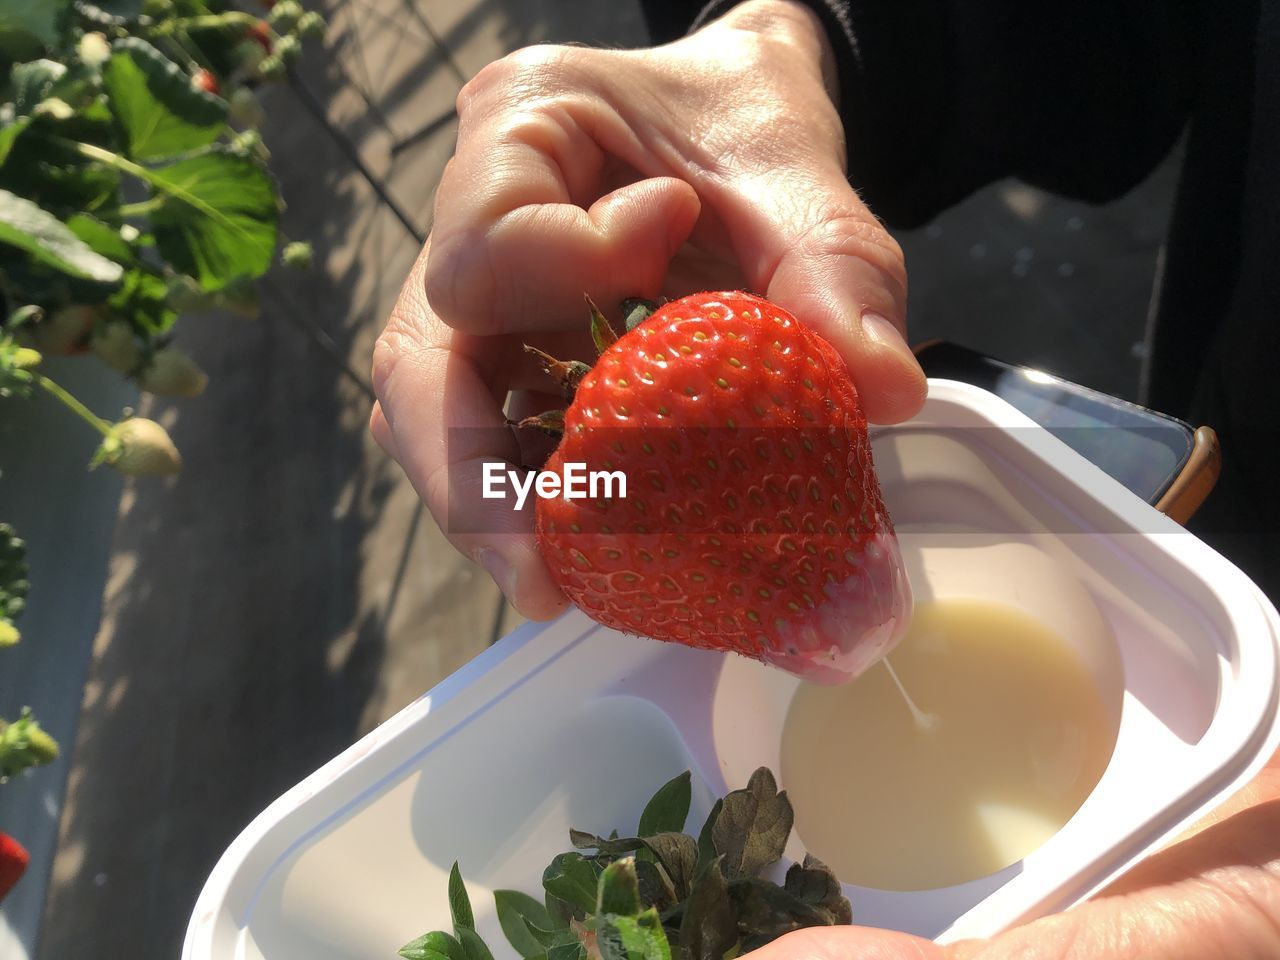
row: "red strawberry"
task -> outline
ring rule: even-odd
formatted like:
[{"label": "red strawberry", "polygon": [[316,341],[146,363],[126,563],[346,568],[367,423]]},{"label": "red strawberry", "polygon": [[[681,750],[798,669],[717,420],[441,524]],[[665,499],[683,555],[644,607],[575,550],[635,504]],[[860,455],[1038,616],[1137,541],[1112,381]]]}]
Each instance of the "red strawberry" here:
[{"label": "red strawberry", "polygon": [[591,617],[618,630],[761,659],[817,682],[842,683],[882,657],[902,635],[909,615],[911,594],[873,466],[864,415],[845,364],[830,344],[772,303],[743,292],[701,293],[666,304],[603,350],[591,372],[552,370],[577,386],[563,421],[564,437],[544,468],[563,475],[565,463],[584,463],[587,470],[623,471],[628,481],[626,498],[538,499],[536,524],[540,548],[558,585]]},{"label": "red strawberry", "polygon": [[270,54],[273,48],[272,30],[267,21],[261,19],[246,29],[245,36],[261,45],[265,53]]},{"label": "red strawberry", "polygon": [[0,901],[2,901],[23,875],[29,863],[29,854],[19,843],[7,834],[0,832]]},{"label": "red strawberry", "polygon": [[220,85],[216,76],[211,72],[205,69],[199,69],[194,74],[192,80],[193,86],[197,89],[216,96],[220,94]]}]

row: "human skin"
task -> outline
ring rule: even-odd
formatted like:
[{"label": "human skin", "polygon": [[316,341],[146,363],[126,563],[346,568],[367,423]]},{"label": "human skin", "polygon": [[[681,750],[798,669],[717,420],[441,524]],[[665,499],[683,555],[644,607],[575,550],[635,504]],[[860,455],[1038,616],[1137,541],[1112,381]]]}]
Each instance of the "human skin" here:
[{"label": "human skin", "polygon": [[[763,293],[831,340],[848,365],[870,420],[887,424],[911,417],[923,403],[926,382],[904,341],[906,274],[900,250],[844,180],[845,143],[835,105],[833,56],[816,17],[790,0],[752,0],[688,38],[650,51],[614,51],[552,46],[523,50],[486,68],[460,92],[458,146],[438,188],[433,229],[375,350],[373,435],[405,472],[456,548],[485,566],[516,609],[530,618],[548,619],[566,606],[535,548],[530,515],[480,497],[481,461],[523,459],[505,420],[553,406],[541,373],[521,352],[527,340],[562,357],[591,357],[582,299],[584,291],[603,306],[627,296],[677,296],[698,290],[737,288]],[[986,940],[942,946],[901,934],[854,927],[798,931],[754,953],[756,960],[1197,960],[1280,958],[1280,766],[1276,761],[1191,835],[1146,860],[1085,904]],[[449,435],[451,427],[492,427],[487,431]]]},{"label": "human skin", "polygon": [[[483,69],[458,95],[458,145],[437,189],[433,231],[376,346],[373,374],[378,400],[370,422],[375,438],[401,465],[454,546],[486,567],[512,604],[527,617],[545,620],[566,606],[535,547],[530,510],[515,514],[507,503],[480,497],[481,461],[521,462],[518,441],[505,430],[504,403],[513,417],[549,408],[545,377],[521,350],[526,340],[558,356],[591,357],[583,292],[605,306],[629,296],[677,296],[706,289],[745,289],[763,294],[829,338],[847,363],[869,420],[887,424],[917,413],[925,396],[925,378],[904,341],[906,279],[901,250],[845,180],[843,133],[835,105],[833,55],[816,17],[802,6],[780,0],[753,0],[685,40],[650,50],[623,51],[549,46],[524,49]],[[492,428],[449,435],[455,427]]]}]

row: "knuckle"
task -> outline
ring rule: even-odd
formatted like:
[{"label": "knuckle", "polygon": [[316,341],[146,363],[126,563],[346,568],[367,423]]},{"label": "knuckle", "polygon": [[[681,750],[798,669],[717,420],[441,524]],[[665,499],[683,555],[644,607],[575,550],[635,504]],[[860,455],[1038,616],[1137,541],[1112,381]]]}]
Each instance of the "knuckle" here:
[{"label": "knuckle", "polygon": [[863,208],[857,210],[843,209],[828,213],[806,239],[806,245],[815,253],[822,255],[857,257],[875,266],[901,287],[906,287],[906,272],[905,259],[901,246],[869,211]]},{"label": "knuckle", "polygon": [[455,329],[467,329],[490,314],[497,280],[489,262],[488,246],[482,239],[460,237],[450,242],[433,247],[423,278],[423,291],[429,308],[445,325]]}]

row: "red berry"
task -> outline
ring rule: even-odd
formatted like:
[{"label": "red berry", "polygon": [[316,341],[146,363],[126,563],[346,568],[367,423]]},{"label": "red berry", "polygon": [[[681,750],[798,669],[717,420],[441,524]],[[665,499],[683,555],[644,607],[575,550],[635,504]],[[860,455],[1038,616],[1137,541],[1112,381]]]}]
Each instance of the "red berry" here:
[{"label": "red berry", "polygon": [[205,69],[198,69],[192,79],[193,86],[202,91],[216,96],[220,94],[220,85],[216,76],[211,72]]},{"label": "red berry", "polygon": [[668,303],[604,350],[593,369],[582,378],[564,418],[564,437],[545,468],[563,475],[565,463],[585,463],[587,471],[621,471],[628,479],[625,499],[538,499],[537,530],[540,548],[558,585],[595,620],[621,631],[762,659],[818,682],[842,682],[862,671],[891,648],[905,628],[911,599],[890,518],[881,498],[863,412],[845,364],[829,343],[772,303],[747,293],[703,293]]},{"label": "red berry", "polygon": [[19,843],[7,834],[0,832],[0,901],[2,901],[26,871],[29,861],[29,854]]},{"label": "red berry", "polygon": [[245,36],[261,45],[266,54],[270,54],[273,48],[272,31],[266,20],[259,20],[246,29]]}]

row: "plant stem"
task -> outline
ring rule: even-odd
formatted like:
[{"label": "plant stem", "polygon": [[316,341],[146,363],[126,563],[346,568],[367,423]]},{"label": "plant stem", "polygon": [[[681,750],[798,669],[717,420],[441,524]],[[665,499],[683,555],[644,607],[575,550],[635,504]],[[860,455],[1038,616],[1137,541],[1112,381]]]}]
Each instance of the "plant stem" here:
[{"label": "plant stem", "polygon": [[163,205],[164,198],[157,196],[145,201],[121,205],[118,209],[118,213],[124,218],[132,218],[145,217]]},{"label": "plant stem", "polygon": [[37,374],[35,380],[41,387],[105,436],[109,435],[112,426],[97,416],[75,397],[54,381],[45,375]]}]

